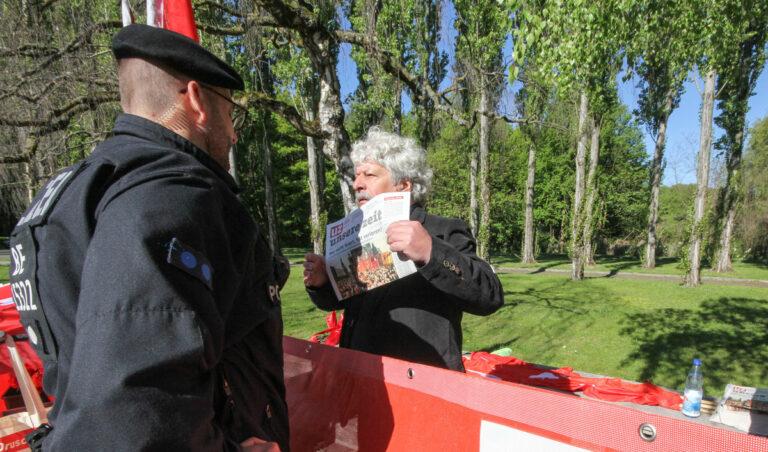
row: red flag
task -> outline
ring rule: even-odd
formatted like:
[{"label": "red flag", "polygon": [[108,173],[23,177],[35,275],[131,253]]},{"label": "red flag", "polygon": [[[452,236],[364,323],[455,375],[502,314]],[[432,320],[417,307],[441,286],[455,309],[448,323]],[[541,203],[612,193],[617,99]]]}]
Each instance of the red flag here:
[{"label": "red flag", "polygon": [[191,0],[147,0],[147,24],[179,33],[199,42],[199,38],[195,21]]}]

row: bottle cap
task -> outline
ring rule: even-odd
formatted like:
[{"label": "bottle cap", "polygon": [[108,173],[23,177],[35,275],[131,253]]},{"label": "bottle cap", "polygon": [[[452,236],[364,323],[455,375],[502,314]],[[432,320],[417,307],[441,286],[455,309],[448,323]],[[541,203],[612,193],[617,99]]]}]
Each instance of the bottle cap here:
[{"label": "bottle cap", "polygon": [[698,358],[694,358],[693,361],[693,365],[696,366],[700,366],[701,364],[701,360]]}]

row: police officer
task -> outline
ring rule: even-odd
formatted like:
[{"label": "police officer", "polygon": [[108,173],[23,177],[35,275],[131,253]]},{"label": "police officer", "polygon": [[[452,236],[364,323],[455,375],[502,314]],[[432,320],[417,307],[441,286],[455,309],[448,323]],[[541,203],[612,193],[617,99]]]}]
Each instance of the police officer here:
[{"label": "police officer", "polygon": [[14,299],[30,339],[45,364],[44,389],[55,398],[49,425],[37,430],[32,445],[47,450],[225,450],[288,448],[288,424],[282,366],[282,321],[278,290],[288,276],[285,268],[277,265],[258,229],[237,197],[238,188],[228,173],[228,148],[236,142],[231,91],[244,88],[242,79],[231,67],[182,34],[142,25],[133,25],[123,28],[114,38],[111,46],[117,60],[121,105],[125,113],[118,117],[111,138],[100,144],[88,158],[60,172],[43,188],[12,232],[13,263],[11,273]]}]

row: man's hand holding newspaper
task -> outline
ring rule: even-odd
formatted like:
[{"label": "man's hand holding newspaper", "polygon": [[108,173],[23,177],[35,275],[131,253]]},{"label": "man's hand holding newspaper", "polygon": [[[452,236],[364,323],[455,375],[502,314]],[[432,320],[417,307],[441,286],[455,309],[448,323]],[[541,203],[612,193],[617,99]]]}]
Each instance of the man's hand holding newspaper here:
[{"label": "man's hand holding newspaper", "polygon": [[432,242],[432,238],[420,222],[416,221],[398,221],[390,224],[386,231],[388,243],[392,252],[397,252],[402,260],[410,259],[418,266],[426,265],[429,261],[431,254]]},{"label": "man's hand holding newspaper", "polygon": [[328,225],[326,233],[326,252],[324,257],[310,253],[305,256],[304,269],[304,284],[309,287],[322,287],[330,281],[338,299],[342,300],[394,281],[416,272],[416,264],[423,265],[430,261],[432,238],[419,222],[409,221],[410,209],[410,192],[381,193],[344,218]]}]

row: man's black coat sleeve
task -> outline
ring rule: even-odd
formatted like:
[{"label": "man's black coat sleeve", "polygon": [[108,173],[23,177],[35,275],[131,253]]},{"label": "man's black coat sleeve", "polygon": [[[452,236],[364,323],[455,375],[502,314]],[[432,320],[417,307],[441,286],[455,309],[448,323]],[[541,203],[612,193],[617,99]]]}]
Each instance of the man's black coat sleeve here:
[{"label": "man's black coat sleeve", "polygon": [[463,220],[437,217],[427,218],[425,224],[432,237],[432,248],[430,261],[418,270],[423,277],[438,289],[447,295],[447,299],[459,304],[463,311],[477,315],[488,315],[499,309],[503,304],[503,291],[500,281],[490,265],[475,254],[476,245],[468,226]]},{"label": "man's black coat sleeve", "polygon": [[168,262],[168,244],[175,237],[210,263],[214,288],[220,272],[232,271],[230,247],[232,243],[220,211],[216,192],[201,181],[179,175],[150,180],[116,193],[111,199],[105,198],[85,260],[76,320],[76,335],[69,382],[63,397],[55,401],[62,405],[53,432],[45,441],[45,449],[68,450],[221,450],[234,445],[225,441],[220,430],[214,426],[213,398],[215,367],[221,356],[223,341],[223,317],[230,307],[221,304],[203,279]]}]

